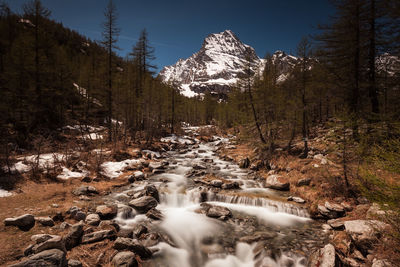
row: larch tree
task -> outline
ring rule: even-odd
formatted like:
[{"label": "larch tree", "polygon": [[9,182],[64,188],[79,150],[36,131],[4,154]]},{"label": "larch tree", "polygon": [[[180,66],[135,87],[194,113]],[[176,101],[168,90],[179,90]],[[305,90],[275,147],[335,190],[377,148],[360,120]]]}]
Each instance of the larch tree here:
[{"label": "larch tree", "polygon": [[107,111],[108,139],[111,143],[112,139],[112,126],[113,104],[113,97],[112,93],[113,85],[113,51],[117,48],[116,44],[120,30],[117,26],[117,14],[116,7],[113,2],[113,0],[109,0],[109,2],[104,12],[105,21],[103,23],[103,34],[102,32],[103,39],[102,43],[107,50],[107,95],[106,99],[107,105]]}]

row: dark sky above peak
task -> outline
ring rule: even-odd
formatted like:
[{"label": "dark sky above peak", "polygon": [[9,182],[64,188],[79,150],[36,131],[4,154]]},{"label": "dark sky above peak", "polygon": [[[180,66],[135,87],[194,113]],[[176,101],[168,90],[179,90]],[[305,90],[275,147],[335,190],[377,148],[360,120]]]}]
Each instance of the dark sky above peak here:
[{"label": "dark sky above peak", "polygon": [[[280,0],[275,1],[267,0],[171,0],[114,0],[118,11],[118,24],[121,29],[118,45],[120,49],[119,53],[122,57],[128,54],[143,28],[147,29],[150,41],[155,50],[156,59],[154,63],[158,66],[159,71],[163,66],[173,64],[180,58],[187,58],[199,50],[205,37],[209,34],[219,32],[230,29],[245,43],[253,47],[259,56],[263,57],[267,52],[271,53],[280,50],[295,54],[297,44],[303,36],[315,33],[317,25],[329,22],[329,17],[334,12],[328,0],[309,0],[305,1],[293,0]],[[52,18],[96,41],[101,39],[101,24],[104,19],[103,12],[108,0],[42,0],[43,5],[52,11]],[[28,0],[6,0],[14,12],[21,13],[21,7]]]}]

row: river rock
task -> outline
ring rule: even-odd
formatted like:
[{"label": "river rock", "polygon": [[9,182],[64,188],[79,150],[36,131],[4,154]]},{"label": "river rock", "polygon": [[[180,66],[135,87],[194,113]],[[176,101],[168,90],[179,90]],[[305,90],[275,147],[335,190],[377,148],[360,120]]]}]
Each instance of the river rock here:
[{"label": "river rock", "polygon": [[303,179],[299,179],[296,184],[297,187],[306,186],[310,185],[311,181],[311,178],[301,178]]},{"label": "river rock", "polygon": [[150,163],[149,164],[149,168],[151,171],[158,170],[164,170],[165,168],[165,166],[160,162],[152,162]]},{"label": "river rock", "polygon": [[141,224],[138,224],[133,227],[133,234],[138,238],[143,234],[147,233],[148,231],[147,227],[145,225]]},{"label": "river rock", "polygon": [[255,233],[254,235],[241,237],[239,240],[239,241],[251,244],[252,243],[257,242],[261,240],[267,240],[275,238],[277,235],[277,233],[275,232],[262,232],[260,233]]},{"label": "river rock", "polygon": [[56,237],[56,235],[42,234],[35,234],[37,235],[32,235],[31,238],[32,241],[36,243],[34,244],[38,244],[48,240],[54,237]]},{"label": "river rock", "polygon": [[325,217],[331,219],[335,219],[340,217],[344,214],[333,210],[328,209],[326,206],[322,205],[318,205],[317,209],[320,214]]},{"label": "river rock", "polygon": [[93,243],[101,241],[105,239],[111,239],[115,237],[116,235],[114,231],[115,230],[101,230],[99,231],[98,231],[86,234],[82,236],[82,242],[80,243],[84,244]]},{"label": "river rock", "polygon": [[379,260],[375,258],[374,257],[372,264],[372,266],[370,267],[390,267],[395,266],[391,264],[388,260],[384,259]]},{"label": "river rock", "polygon": [[296,197],[290,196],[286,199],[289,201],[292,201],[300,204],[304,204],[306,201],[303,199],[299,197]]},{"label": "river rock", "polygon": [[334,229],[337,230],[344,230],[344,221],[343,221],[339,219],[330,219],[332,220],[328,220],[327,223],[329,225]]},{"label": "river rock", "polygon": [[33,215],[29,214],[25,214],[18,217],[10,218],[6,218],[4,221],[5,226],[16,226],[21,229],[21,230],[26,231],[30,230],[35,224],[35,219]]},{"label": "river rock", "polygon": [[156,207],[158,204],[157,200],[154,197],[150,196],[144,196],[130,201],[129,204],[132,207],[138,211],[138,212],[145,213],[151,209]]},{"label": "river rock", "polygon": [[39,253],[31,256],[26,260],[16,264],[10,265],[10,267],[36,267],[40,266],[53,267],[63,267],[67,265],[67,263],[64,251],[57,249],[49,249],[51,250],[46,250]]},{"label": "river rock", "polygon": [[161,212],[162,211],[160,211],[155,208],[153,208],[149,210],[146,214],[146,216],[150,218],[150,219],[157,220],[162,220],[164,218]]},{"label": "river rock", "polygon": [[207,166],[201,163],[197,163],[199,164],[195,164],[193,167],[194,170],[203,170],[207,169]]},{"label": "river rock", "polygon": [[265,185],[268,189],[269,188],[277,190],[281,190],[284,191],[289,190],[290,186],[288,179],[278,175],[271,175],[267,177]]},{"label": "river rock", "polygon": [[[215,218],[225,219],[229,217],[232,217],[232,213],[231,212],[228,208],[219,206],[211,205],[207,209],[206,214],[208,217]],[[204,202],[202,205],[205,204]]]},{"label": "river rock", "polygon": [[103,220],[113,219],[116,216],[118,212],[118,208],[116,204],[112,204],[114,205],[101,205],[96,207],[96,212],[100,217]]},{"label": "river rock", "polygon": [[81,186],[77,188],[75,188],[72,192],[73,194],[77,196],[86,195],[92,195],[97,194],[99,193],[95,187],[91,186]]},{"label": "river rock", "polygon": [[226,190],[233,189],[239,189],[239,183],[235,181],[233,182],[227,182],[222,184],[221,188]]},{"label": "river rock", "polygon": [[132,239],[128,238],[118,237],[115,241],[113,247],[117,250],[128,250],[138,255],[143,259],[147,259],[151,257],[152,256],[152,252],[147,248],[139,243],[136,239]]},{"label": "river rock", "polygon": [[351,239],[359,250],[366,255],[368,250],[372,248],[373,245],[378,239],[381,235],[381,231],[387,227],[387,224],[380,221],[374,220],[353,220],[344,222],[345,229],[346,233],[350,235]]},{"label": "river rock", "polygon": [[101,220],[99,215],[95,213],[94,213],[87,215],[87,216],[85,220],[85,223],[92,226],[98,226]]},{"label": "river rock", "polygon": [[46,250],[53,249],[58,249],[64,251],[66,251],[65,244],[65,242],[63,238],[59,236],[55,236],[45,241],[35,245],[32,248],[32,252],[35,254],[39,253]]},{"label": "river rock", "polygon": [[328,243],[325,247],[318,250],[314,253],[311,256],[309,261],[310,261],[308,266],[313,267],[335,267],[336,257],[335,249],[333,245]]},{"label": "river rock", "polygon": [[67,214],[70,214],[70,217],[78,221],[85,220],[86,216],[86,213],[82,211],[79,207],[73,206],[67,212]]},{"label": "river rock", "polygon": [[154,185],[147,185],[144,190],[145,190],[145,194],[148,196],[150,196],[157,200],[158,203],[160,201],[159,197],[159,193],[157,189]]},{"label": "river rock", "polygon": [[50,226],[50,227],[55,225],[55,224],[52,218],[48,217],[35,217],[35,220],[41,224],[41,225],[46,226]]},{"label": "river rock", "polygon": [[345,212],[345,210],[343,206],[339,204],[333,203],[326,201],[325,204],[325,206],[328,210],[337,212],[339,214],[344,214]]},{"label": "river rock", "polygon": [[80,243],[83,232],[83,228],[84,224],[82,222],[72,225],[68,233],[64,236],[65,244],[66,249],[69,250],[76,246]]},{"label": "river rock", "polygon": [[81,261],[73,259],[69,259],[68,262],[68,267],[81,267],[83,266],[81,262]]},{"label": "river rock", "polygon": [[125,252],[120,252],[115,255],[111,263],[113,267],[137,267],[138,265],[136,258],[134,253],[129,251],[123,251]]},{"label": "river rock", "polygon": [[221,187],[223,183],[221,180],[212,180],[210,183],[210,185],[217,188],[221,188]]},{"label": "river rock", "polygon": [[239,168],[249,168],[250,166],[250,161],[248,157],[245,158],[240,160],[239,164]]}]

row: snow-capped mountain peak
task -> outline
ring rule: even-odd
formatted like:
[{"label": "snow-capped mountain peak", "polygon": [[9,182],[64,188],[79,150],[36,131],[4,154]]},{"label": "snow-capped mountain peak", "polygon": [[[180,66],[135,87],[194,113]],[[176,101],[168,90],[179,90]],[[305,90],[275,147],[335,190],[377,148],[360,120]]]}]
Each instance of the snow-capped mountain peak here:
[{"label": "snow-capped mountain peak", "polygon": [[[227,93],[237,82],[240,76],[249,65],[253,73],[260,73],[264,67],[264,60],[260,59],[252,47],[241,42],[239,38],[230,30],[225,31],[208,35],[204,40],[202,46],[198,52],[186,59],[180,59],[176,64],[164,67],[161,71],[159,75],[164,82],[177,84],[181,88],[181,93],[189,97],[192,97],[208,91],[212,93],[223,94]],[[280,51],[275,57],[280,59],[289,57],[284,52]]]}]

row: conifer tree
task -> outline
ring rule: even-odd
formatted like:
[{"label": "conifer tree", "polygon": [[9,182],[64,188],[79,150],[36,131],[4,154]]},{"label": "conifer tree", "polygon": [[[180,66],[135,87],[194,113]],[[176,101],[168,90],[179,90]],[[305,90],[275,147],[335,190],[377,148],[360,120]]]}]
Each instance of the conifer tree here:
[{"label": "conifer tree", "polygon": [[117,48],[116,44],[119,33],[119,29],[117,26],[117,14],[116,7],[113,2],[113,0],[109,0],[108,4],[104,12],[105,20],[103,24],[103,41],[102,43],[107,50],[107,109],[108,139],[110,141],[112,141],[112,130],[113,98],[112,94],[113,84],[113,52],[115,48]]}]

